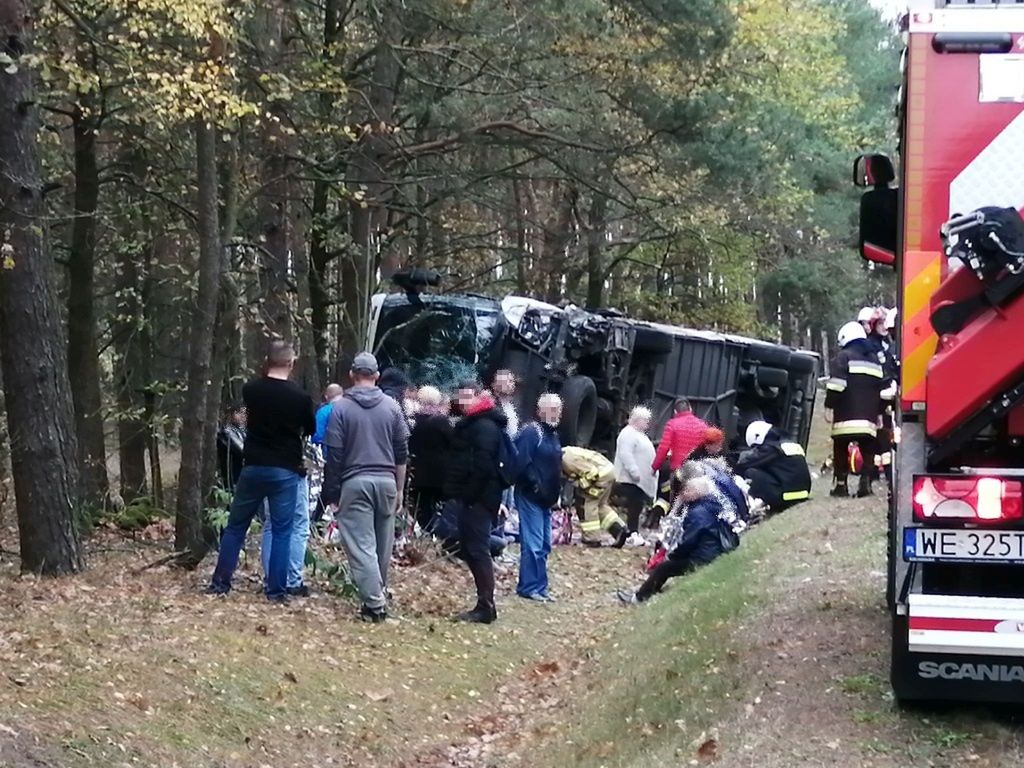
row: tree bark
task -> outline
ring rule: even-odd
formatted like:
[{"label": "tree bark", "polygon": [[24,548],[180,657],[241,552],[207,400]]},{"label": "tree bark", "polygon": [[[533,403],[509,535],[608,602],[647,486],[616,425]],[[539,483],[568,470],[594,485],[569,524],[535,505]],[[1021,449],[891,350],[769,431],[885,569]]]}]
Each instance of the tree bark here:
[{"label": "tree bark", "polygon": [[215,127],[200,116],[193,125],[196,153],[199,257],[198,268],[198,292],[193,315],[187,388],[183,409],[180,436],[181,450],[175,530],[175,548],[184,554],[178,563],[187,568],[193,568],[199,564],[212,544],[204,514],[208,491],[203,487],[204,439],[204,424],[206,419],[222,254],[218,216],[218,195]]},{"label": "tree bark", "polygon": [[0,46],[18,70],[0,72],[0,232],[3,266],[0,270],[0,355],[10,437],[12,470],[16,499],[22,571],[51,575],[74,573],[83,567],[76,517],[79,504],[78,460],[65,346],[60,315],[53,289],[51,263],[45,250],[41,222],[45,222],[36,142],[37,122],[32,85],[32,68],[24,57],[30,52],[32,12],[24,0],[0,0]]},{"label": "tree bark", "polygon": [[82,104],[75,108],[72,124],[74,155],[74,215],[71,230],[68,264],[67,317],[68,337],[68,376],[74,384],[72,392],[78,448],[82,499],[87,505],[101,506],[108,492],[99,357],[96,341],[95,296],[94,281],[96,242],[96,213],[99,195],[99,177],[96,142],[97,121],[89,106],[90,98],[81,96]]},{"label": "tree bark", "polygon": [[606,275],[604,252],[607,227],[607,199],[603,194],[595,193],[590,210],[586,243],[587,251],[587,306],[595,309],[603,306]]}]

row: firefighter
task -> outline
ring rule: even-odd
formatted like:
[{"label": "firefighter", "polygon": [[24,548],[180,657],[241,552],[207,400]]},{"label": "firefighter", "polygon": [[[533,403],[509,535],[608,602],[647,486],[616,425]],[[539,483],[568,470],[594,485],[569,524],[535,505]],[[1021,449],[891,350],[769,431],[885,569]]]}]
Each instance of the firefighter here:
[{"label": "firefighter", "polygon": [[872,327],[875,320],[880,314],[878,308],[867,306],[860,309],[858,313],[857,320],[864,330],[866,335],[870,335],[872,331]]},{"label": "firefighter", "polygon": [[884,383],[884,372],[860,322],[849,322],[840,329],[838,335],[839,351],[831,366],[831,377],[827,382],[825,408],[832,413],[832,426],[834,481],[831,496],[845,497],[850,495],[847,483],[849,472],[849,449],[854,442],[859,445],[864,467],[861,473],[857,496],[865,497],[873,494],[870,469],[874,463],[879,419],[882,408],[882,391]]},{"label": "firefighter", "polygon": [[735,467],[736,472],[750,482],[750,495],[765,502],[771,512],[776,513],[788,507],[810,498],[811,476],[802,445],[791,440],[765,420],[750,423],[746,431],[746,442],[750,450],[741,455]]},{"label": "firefighter", "polygon": [[582,540],[585,545],[596,547],[601,545],[601,530],[607,531],[615,539],[614,548],[622,548],[628,536],[628,529],[611,505],[610,500],[615,482],[614,464],[598,452],[583,448],[571,446],[562,449],[562,472],[575,486],[582,499]]},{"label": "firefighter", "polygon": [[892,478],[892,458],[894,418],[893,413],[893,403],[897,390],[899,367],[891,337],[891,331],[895,326],[896,310],[881,310],[872,320],[868,340],[883,370],[882,407],[882,418],[877,437],[874,470],[874,479],[885,477],[887,485],[891,490]]}]

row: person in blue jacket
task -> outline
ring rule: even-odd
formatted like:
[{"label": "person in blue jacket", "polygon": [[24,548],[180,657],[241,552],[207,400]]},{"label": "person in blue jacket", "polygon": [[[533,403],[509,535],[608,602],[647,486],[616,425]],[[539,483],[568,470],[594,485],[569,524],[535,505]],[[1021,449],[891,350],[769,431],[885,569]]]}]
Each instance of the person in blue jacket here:
[{"label": "person in blue jacket", "polygon": [[666,582],[671,578],[685,574],[711,562],[724,553],[721,530],[722,526],[729,524],[725,519],[728,515],[711,480],[697,462],[689,462],[681,468],[681,482],[680,497],[686,506],[680,521],[665,538],[664,545],[668,553],[664,560],[651,571],[646,581],[636,591],[620,590],[616,596],[623,602],[629,604],[642,603],[660,591]]},{"label": "person in blue jacket", "polygon": [[551,510],[558,502],[562,487],[562,449],[557,432],[562,413],[562,402],[559,396],[551,393],[540,396],[537,407],[537,420],[521,427],[515,440],[519,463],[518,479],[514,488],[515,507],[519,515],[521,543],[520,567],[517,594],[523,598],[540,602],[552,602],[547,571],[547,559],[551,550]]}]

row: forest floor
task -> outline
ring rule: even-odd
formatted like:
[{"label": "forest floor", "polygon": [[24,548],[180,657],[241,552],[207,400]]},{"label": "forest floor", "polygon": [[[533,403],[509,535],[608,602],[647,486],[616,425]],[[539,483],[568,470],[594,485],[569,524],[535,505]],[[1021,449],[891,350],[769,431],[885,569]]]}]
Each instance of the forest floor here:
[{"label": "forest floor", "polygon": [[[471,583],[463,568],[438,559],[395,571],[396,619],[375,627],[358,622],[352,601],[323,592],[285,607],[268,606],[250,569],[227,599],[201,594],[210,566],[192,575],[162,568],[137,571],[163,554],[159,529],[131,541],[104,535],[91,541],[91,568],[82,577],[52,581],[20,576],[10,558],[0,566],[0,766],[11,768],[262,766],[526,767],[699,765],[742,766],[1002,766],[1024,762],[1024,730],[1004,715],[981,709],[902,712],[893,707],[887,684],[888,627],[883,603],[883,502],[833,502],[820,489],[817,498],[750,531],[737,552],[682,580],[645,606],[624,608],[612,598],[614,588],[638,583],[645,552],[557,547],[550,566],[558,604],[534,604],[514,598],[514,571],[501,575],[498,623],[491,626],[457,626],[448,617],[468,605]],[[14,541],[5,531],[0,546],[12,550]]]}]

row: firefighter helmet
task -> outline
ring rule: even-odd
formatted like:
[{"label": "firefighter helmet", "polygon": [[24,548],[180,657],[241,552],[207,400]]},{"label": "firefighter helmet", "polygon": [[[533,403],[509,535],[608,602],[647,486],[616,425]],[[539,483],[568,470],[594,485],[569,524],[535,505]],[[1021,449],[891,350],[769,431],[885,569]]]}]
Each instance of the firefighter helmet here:
[{"label": "firefighter helmet", "polygon": [[842,326],[839,331],[837,336],[837,340],[840,347],[845,347],[853,341],[860,339],[866,339],[867,335],[863,327],[860,322],[852,321]]},{"label": "firefighter helmet", "polygon": [[877,311],[875,307],[863,307],[859,312],[857,316],[857,322],[862,323],[870,323],[873,319]]},{"label": "firefighter helmet", "polygon": [[762,420],[758,420],[751,423],[747,428],[745,437],[747,444],[750,448],[763,444],[768,434],[772,427],[770,423]]}]

